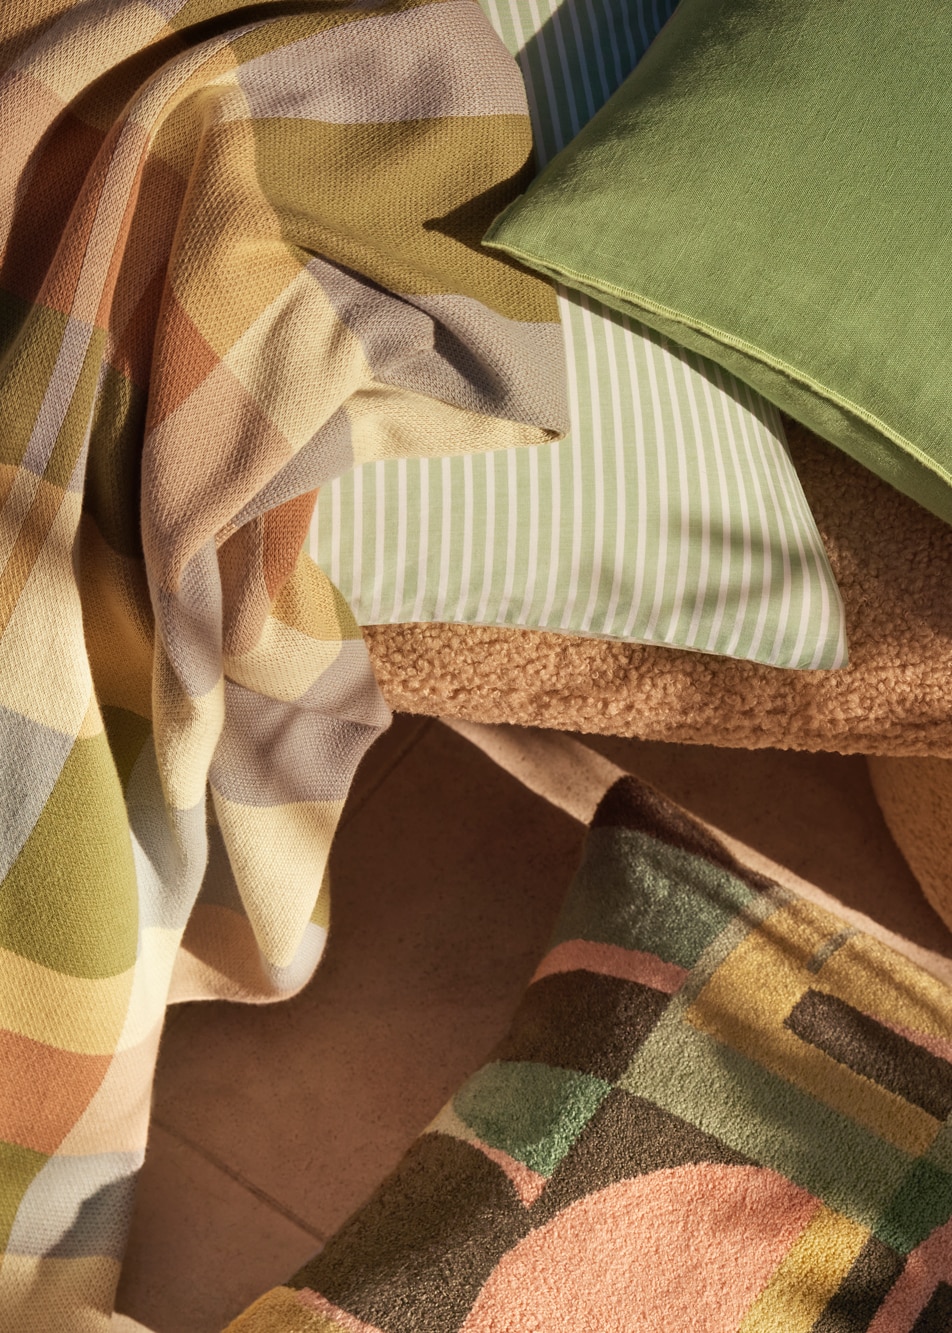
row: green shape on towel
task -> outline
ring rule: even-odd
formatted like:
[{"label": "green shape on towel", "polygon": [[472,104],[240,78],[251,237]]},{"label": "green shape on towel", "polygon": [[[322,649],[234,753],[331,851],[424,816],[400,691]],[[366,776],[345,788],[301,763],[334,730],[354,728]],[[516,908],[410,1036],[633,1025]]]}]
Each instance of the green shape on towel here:
[{"label": "green shape on towel", "polygon": [[[698,1030],[683,1015],[690,1001],[681,996],[675,997],[662,1018],[635,1056],[618,1086],[680,1118],[766,1168],[774,1170],[862,1226],[872,1228],[892,1208],[914,1166],[912,1157],[798,1086],[763,1067],[759,1062]],[[880,1238],[893,1245],[892,1232],[876,1229]]]},{"label": "green shape on towel", "polygon": [[497,1062],[489,1064],[467,1081],[454,1098],[453,1107],[460,1119],[490,1147],[501,1149],[543,1176],[549,1176],[577,1139],[611,1089],[611,1084],[595,1077],[542,1064]]},{"label": "green shape on towel", "polygon": [[679,966],[689,968],[735,916],[757,896],[747,884],[716,863],[640,831],[596,828],[589,833],[585,856],[555,929],[553,944],[575,938],[649,952]]},{"label": "green shape on towel", "polygon": [[948,1222],[952,1214],[952,1176],[924,1158],[915,1162],[880,1220],[874,1228],[874,1234],[901,1253],[908,1253],[929,1236],[934,1229]]}]

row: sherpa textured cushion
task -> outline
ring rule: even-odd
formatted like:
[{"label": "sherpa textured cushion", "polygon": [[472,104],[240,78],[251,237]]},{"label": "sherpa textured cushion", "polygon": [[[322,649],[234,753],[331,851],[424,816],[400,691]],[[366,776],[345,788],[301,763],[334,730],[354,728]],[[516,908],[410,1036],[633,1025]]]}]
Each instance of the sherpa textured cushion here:
[{"label": "sherpa textured cushion", "polygon": [[494,225],[487,239],[507,253],[643,321],[718,362],[936,514],[952,522],[952,231],[949,220],[952,102],[947,91],[952,51],[952,6],[919,0],[831,4],[824,0],[684,0],[624,87]]},{"label": "sherpa textured cushion", "polygon": [[[384,460],[348,472],[321,490],[311,531],[311,551],[348,600],[360,624],[440,621],[523,626],[691,648],[784,667],[831,668],[845,664],[846,646],[841,599],[785,443],[777,411],[727,372],[603,306],[561,290],[560,303],[569,387],[570,433],[565,440],[536,448],[452,459]],[[603,0],[597,7],[578,0],[486,0],[486,14],[519,62],[527,89],[537,160],[542,165],[571,139],[630,71],[674,6],[674,0]]]},{"label": "sherpa textured cushion", "polygon": [[391,706],[400,711],[691,743],[904,755],[952,756],[952,529],[835,449],[788,422],[790,448],[845,600],[851,666],[836,672],[797,672],[669,649],[497,627],[446,625],[379,626],[367,631],[375,673]]},{"label": "sherpa textured cushion", "polygon": [[939,1333],[952,1318],[952,991],[884,945],[742,865],[687,814],[636,780],[625,777],[603,798],[552,942],[505,1037],[485,1066],[467,1081],[374,1196],[287,1285],[270,1292],[230,1327],[238,1333],[642,1333]]}]

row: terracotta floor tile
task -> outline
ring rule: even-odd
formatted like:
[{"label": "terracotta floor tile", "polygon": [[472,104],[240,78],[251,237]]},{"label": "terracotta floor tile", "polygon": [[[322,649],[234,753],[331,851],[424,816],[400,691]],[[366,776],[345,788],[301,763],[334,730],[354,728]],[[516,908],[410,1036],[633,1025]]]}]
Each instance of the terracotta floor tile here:
[{"label": "terracotta floor tile", "polygon": [[427,731],[441,724],[431,718],[408,715],[396,715],[389,729],[381,735],[366,753],[355,775],[348,797],[345,820],[350,819],[412,748],[422,740]]},{"label": "terracotta floor tile", "polygon": [[[153,1124],[146,1162],[138,1186],[137,1208],[120,1286],[118,1309],[156,1333],[220,1333],[221,1328],[263,1290],[281,1281],[319,1248],[319,1241],[176,1136]],[[117,1333],[125,1326],[117,1320]]]}]

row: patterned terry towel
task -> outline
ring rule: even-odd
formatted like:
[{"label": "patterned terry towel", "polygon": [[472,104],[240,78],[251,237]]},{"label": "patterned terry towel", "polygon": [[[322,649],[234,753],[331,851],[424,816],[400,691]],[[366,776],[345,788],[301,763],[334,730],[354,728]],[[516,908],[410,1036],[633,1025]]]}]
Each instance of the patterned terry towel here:
[{"label": "patterned terry towel", "polygon": [[683,811],[634,779],[624,778],[603,798],[552,942],[505,1037],[486,1065],[467,1081],[374,1196],[289,1283],[265,1295],[230,1327],[246,1333],[948,1333],[952,1314],[952,991],[893,950],[741,864]]},{"label": "patterned terry towel", "polygon": [[232,4],[227,0],[4,0],[0,10],[0,951],[0,1325],[7,1333],[83,1333],[108,1322],[134,1178],[145,1144],[153,1063],[167,997],[278,998],[302,986],[321,953],[328,913],[323,881],[328,845],[356,762],[388,719],[353,618],[301,549],[318,484],[361,460],[537,444],[562,431],[561,344],[550,287],[477,248],[489,220],[525,184],[531,140],[522,84],[513,62],[472,0]]}]

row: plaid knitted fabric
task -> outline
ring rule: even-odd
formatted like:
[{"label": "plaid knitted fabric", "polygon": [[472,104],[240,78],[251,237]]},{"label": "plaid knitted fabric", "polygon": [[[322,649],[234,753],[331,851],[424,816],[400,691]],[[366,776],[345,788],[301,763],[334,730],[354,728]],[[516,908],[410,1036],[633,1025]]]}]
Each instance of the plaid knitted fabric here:
[{"label": "plaid knitted fabric", "polygon": [[561,344],[550,287],[478,248],[478,237],[528,178],[531,133],[518,69],[471,0],[308,0],[240,5],[223,0],[4,0],[0,19],[0,882],[0,1328],[80,1333],[108,1323],[135,1175],[145,1144],[153,1063],[167,999],[215,995],[260,1000],[285,996],[306,982],[322,950],[329,915],[323,880],[329,844],[356,762],[389,718],[349,611],[302,550],[317,485],[361,460],[538,444],[562,431]]},{"label": "plaid knitted fabric", "polygon": [[890,948],[744,866],[686,813],[641,783],[626,777],[609,790],[598,811],[552,941],[501,1045],[459,1091],[371,1199],[289,1283],[266,1294],[229,1327],[236,1333],[902,1333],[948,1333],[952,1318],[952,991]]}]

